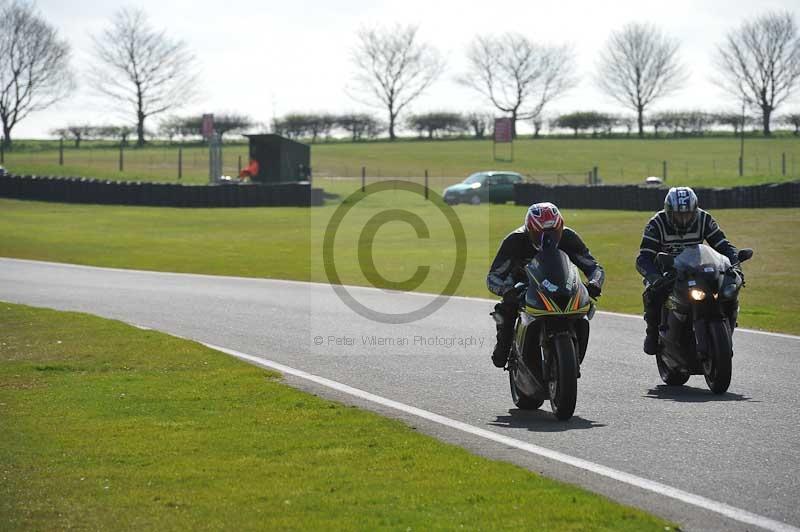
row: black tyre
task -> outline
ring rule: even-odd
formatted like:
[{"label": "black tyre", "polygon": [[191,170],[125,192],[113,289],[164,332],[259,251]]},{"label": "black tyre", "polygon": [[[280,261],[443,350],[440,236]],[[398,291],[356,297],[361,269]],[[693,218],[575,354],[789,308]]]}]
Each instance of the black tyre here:
[{"label": "black tyre", "polygon": [[727,320],[709,323],[708,329],[710,342],[709,349],[709,358],[703,363],[703,369],[706,382],[710,390],[715,394],[723,394],[729,389],[732,373],[732,348],[730,328]]},{"label": "black tyre", "polygon": [[656,359],[658,370],[661,378],[664,383],[671,386],[680,386],[686,383],[691,375],[687,372],[684,372],[672,370],[668,367],[667,367],[662,358],[662,354],[657,354]]},{"label": "black tyre", "polygon": [[[535,410],[541,407],[544,401],[528,395],[523,392],[516,387],[515,381],[517,374],[517,366],[516,362],[512,360],[509,364],[509,368],[508,368],[510,388],[512,400],[517,408],[524,410]],[[513,352],[511,356],[515,356]]]},{"label": "black tyre", "polygon": [[566,335],[557,335],[553,341],[554,352],[550,362],[550,373],[549,390],[551,409],[558,420],[565,421],[571,418],[575,410],[577,395],[577,361],[575,345],[570,337]]}]

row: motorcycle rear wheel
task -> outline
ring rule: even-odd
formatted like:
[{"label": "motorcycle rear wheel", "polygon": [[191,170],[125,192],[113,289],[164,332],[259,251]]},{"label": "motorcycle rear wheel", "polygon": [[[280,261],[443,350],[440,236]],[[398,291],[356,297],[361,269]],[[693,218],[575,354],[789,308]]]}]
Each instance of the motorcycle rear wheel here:
[{"label": "motorcycle rear wheel", "polygon": [[683,372],[671,370],[664,362],[661,354],[660,353],[656,355],[656,361],[659,373],[662,380],[665,384],[672,386],[680,386],[686,383],[691,375],[687,372]]},{"label": "motorcycle rear wheel", "polygon": [[730,329],[727,320],[709,323],[710,350],[709,357],[703,364],[703,369],[706,382],[710,390],[715,394],[723,394],[728,390],[732,375],[732,346]]},{"label": "motorcycle rear wheel", "polygon": [[550,397],[551,410],[557,419],[565,421],[571,418],[575,410],[577,395],[577,359],[575,346],[571,338],[566,335],[559,335],[554,338],[552,347],[555,351],[550,361],[551,376],[548,388]]}]

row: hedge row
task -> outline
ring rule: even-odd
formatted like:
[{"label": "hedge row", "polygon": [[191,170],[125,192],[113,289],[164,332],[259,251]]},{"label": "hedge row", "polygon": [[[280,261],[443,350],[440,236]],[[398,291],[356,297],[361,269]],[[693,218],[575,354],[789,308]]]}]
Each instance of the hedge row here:
[{"label": "hedge row", "polygon": [[5,175],[0,177],[0,197],[74,203],[185,207],[315,206],[323,203],[322,189],[313,188],[307,183],[286,183],[267,185],[254,184],[242,185],[190,185],[138,182],[113,181],[68,177],[46,177]]}]

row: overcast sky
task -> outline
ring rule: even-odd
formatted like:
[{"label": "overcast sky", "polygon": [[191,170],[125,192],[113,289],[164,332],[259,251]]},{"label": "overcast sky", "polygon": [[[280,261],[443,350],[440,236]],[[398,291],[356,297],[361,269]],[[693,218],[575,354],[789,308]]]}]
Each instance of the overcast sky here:
[{"label": "overcast sky", "polygon": [[[48,110],[31,115],[14,130],[16,138],[46,137],[50,129],[72,123],[120,123],[133,121],[93,93],[84,75],[92,59],[92,36],[106,27],[112,14],[122,6],[140,7],[148,14],[151,24],[186,42],[201,63],[201,99],[177,112],[181,114],[230,110],[247,114],[259,122],[270,122],[273,117],[294,111],[326,111],[335,112],[371,110],[347,96],[345,89],[353,70],[350,59],[359,27],[390,26],[396,23],[419,25],[419,37],[439,49],[448,62],[444,75],[411,107],[413,112],[444,110],[462,111],[491,109],[478,95],[453,81],[465,69],[465,49],[475,35],[515,31],[541,43],[566,43],[573,47],[581,80],[577,87],[545,108],[546,114],[591,109],[618,112],[625,111],[596,88],[594,76],[598,55],[610,32],[631,21],[654,23],[681,42],[680,56],[691,74],[685,89],[654,104],[654,108],[700,108],[713,110],[737,107],[736,102],[714,83],[713,59],[715,48],[729,30],[767,10],[789,10],[799,17],[800,0],[675,0],[654,2],[645,0],[585,1],[445,1],[423,0],[388,1],[374,0],[300,1],[216,0],[145,0],[140,2],[39,0],[37,4],[43,16],[71,43],[79,86],[73,97]],[[783,110],[800,108],[800,93]],[[154,129],[159,118],[148,123]],[[373,109],[383,119],[380,109]]]}]

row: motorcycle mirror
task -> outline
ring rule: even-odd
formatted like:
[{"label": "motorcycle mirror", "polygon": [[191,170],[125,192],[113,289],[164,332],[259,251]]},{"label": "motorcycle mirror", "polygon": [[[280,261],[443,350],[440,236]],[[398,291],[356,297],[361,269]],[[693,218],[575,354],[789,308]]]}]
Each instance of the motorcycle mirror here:
[{"label": "motorcycle mirror", "polygon": [[674,257],[666,253],[658,253],[656,257],[656,262],[663,271],[672,270],[674,263]]},{"label": "motorcycle mirror", "polygon": [[742,262],[751,259],[754,253],[752,249],[750,248],[743,248],[738,251],[738,258],[739,262]]}]

